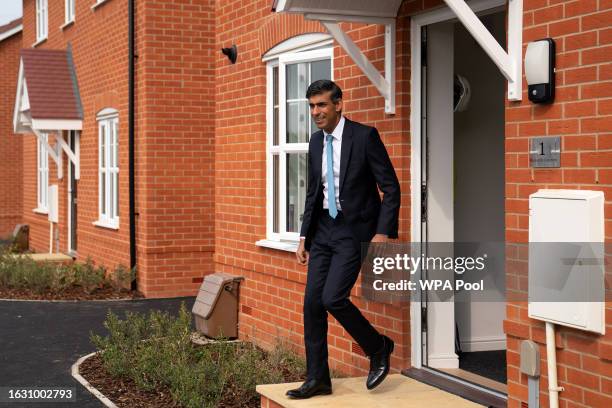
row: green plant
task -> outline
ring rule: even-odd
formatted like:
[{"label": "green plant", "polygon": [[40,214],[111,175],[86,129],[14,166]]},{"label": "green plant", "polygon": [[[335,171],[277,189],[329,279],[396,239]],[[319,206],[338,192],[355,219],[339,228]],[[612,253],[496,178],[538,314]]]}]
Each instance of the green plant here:
[{"label": "green plant", "polygon": [[118,265],[112,273],[108,275],[106,266],[96,265],[89,257],[84,264],[78,262],[63,264],[47,262],[36,262],[27,254],[14,254],[10,252],[10,248],[0,249],[0,288],[29,290],[40,294],[48,291],[54,293],[62,293],[75,288],[79,288],[84,292],[89,294],[99,289],[106,288],[111,288],[116,292],[129,290],[131,282],[135,279],[135,269],[129,271],[122,265]]},{"label": "green plant", "polygon": [[270,353],[249,342],[229,342],[224,339],[202,346],[196,346],[191,342],[192,316],[183,302],[176,317],[171,316],[166,312],[152,311],[147,315],[127,312],[123,321],[110,311],[104,324],[109,332],[108,336],[91,335],[91,340],[101,353],[103,364],[111,375],[132,378],[141,389],[152,390],[161,385],[168,387],[175,401],[186,408],[215,407],[222,405],[247,406],[258,406],[258,396],[255,390],[257,384],[292,381],[302,378],[305,371],[305,361],[296,355],[285,344],[279,343]]},{"label": "green plant", "polygon": [[136,276],[136,271],[134,267],[130,270],[126,268],[123,264],[119,264],[108,278],[111,285],[116,291],[129,290],[131,286],[131,283],[135,280]]}]

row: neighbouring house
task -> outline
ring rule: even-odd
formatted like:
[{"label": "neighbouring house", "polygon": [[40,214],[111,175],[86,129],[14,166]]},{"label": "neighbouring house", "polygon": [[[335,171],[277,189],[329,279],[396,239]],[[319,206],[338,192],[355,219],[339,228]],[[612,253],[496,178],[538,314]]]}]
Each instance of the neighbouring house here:
[{"label": "neighbouring house", "polygon": [[[23,32],[18,76],[11,81],[20,88],[11,105],[15,106],[14,124],[20,134],[11,139],[23,145],[23,180],[22,221],[30,226],[30,247],[38,251],[60,251],[110,267],[120,264],[138,268],[138,289],[148,296],[192,295],[206,274],[213,270],[214,120],[213,1],[204,1],[197,4],[137,1],[131,14],[126,1],[61,1],[33,0],[23,2]],[[52,185],[57,185],[58,219],[51,239],[47,204]],[[130,73],[130,60],[135,63]],[[134,34],[130,43],[130,28]]]},{"label": "neighbouring house", "polygon": [[[307,270],[294,260],[306,189],[308,139],[313,129],[304,92],[310,81],[330,77],[344,89],[346,117],[378,127],[401,183],[400,242],[500,242],[521,244],[529,242],[529,196],[541,189],[591,190],[604,193],[603,236],[609,243],[612,235],[612,4],[607,0],[473,0],[465,4],[462,0],[312,1],[307,0],[149,1],[89,0],[60,2],[25,0],[20,59],[14,67],[11,87],[20,89],[13,104],[17,129],[1,124],[15,144],[22,143],[21,221],[30,225],[31,247],[49,251],[48,185],[58,185],[59,217],[53,249],[111,266],[118,263],[137,267],[139,288],[149,297],[194,295],[203,277],[213,271],[245,276],[240,288],[239,335],[266,347],[283,338],[303,353],[302,302]],[[496,406],[523,407],[529,400],[527,376],[519,370],[522,341],[533,340],[540,352],[540,404],[549,405],[545,324],[529,317],[527,301],[511,300],[480,304],[368,301],[357,284],[351,298],[374,325],[396,341],[392,369]],[[560,407],[612,407],[612,303],[602,305],[605,335],[558,325],[555,334]],[[554,39],[556,63],[554,103],[536,105],[529,100],[523,60],[529,43],[546,38]],[[332,367],[351,375],[367,374],[368,362],[356,342],[330,317],[329,352]],[[526,277],[511,254],[497,266],[507,275],[507,288],[526,290]],[[552,141],[552,167],[535,167],[529,156],[534,146]],[[232,64],[220,50],[236,44],[237,60]]]},{"label": "neighbouring house", "polygon": [[16,225],[22,221],[22,202],[23,184],[21,166],[22,168],[22,142],[14,137],[12,125],[12,106],[14,101],[16,89],[16,77],[18,68],[19,52],[22,46],[22,31],[23,27],[21,18],[0,26],[0,104],[3,108],[0,112],[0,174],[2,174],[0,181],[0,238],[8,238]]}]

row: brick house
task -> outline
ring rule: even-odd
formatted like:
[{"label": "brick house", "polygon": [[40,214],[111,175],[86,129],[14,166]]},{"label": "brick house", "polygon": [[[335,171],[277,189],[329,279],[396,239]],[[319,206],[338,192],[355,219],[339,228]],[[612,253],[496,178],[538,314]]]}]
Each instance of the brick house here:
[{"label": "brick house", "polygon": [[[483,24],[475,24],[457,0],[436,1],[398,0],[383,2],[236,1],[197,2],[136,1],[132,21],[129,3],[113,0],[77,2],[74,14],[53,2],[24,0],[22,48],[61,50],[72,57],[82,108],[82,124],[74,136],[79,151],[78,210],[71,213],[70,161],[64,156],[63,178],[58,180],[56,163],[34,167],[40,142],[30,135],[12,137],[23,142],[23,222],[30,225],[31,246],[48,251],[48,220],[39,207],[38,181],[43,176],[59,187],[59,250],[102,263],[138,266],[138,287],[149,297],[194,295],[203,276],[214,271],[244,276],[240,298],[240,335],[267,347],[282,337],[303,353],[301,313],[306,270],[296,263],[294,253],[306,188],[307,144],[312,128],[303,94],[306,84],[318,78],[333,78],[344,90],[347,117],[378,127],[401,182],[400,242],[487,240],[521,244],[529,241],[529,195],[541,189],[596,190],[605,194],[605,239],[612,239],[612,146],[612,4],[605,0],[550,0],[470,1],[470,6]],[[432,304],[423,312],[419,302],[376,302],[365,299],[357,284],[352,298],[370,321],[396,341],[392,369],[434,383],[496,406],[522,407],[529,400],[527,376],[519,371],[521,341],[533,340],[540,350],[542,375],[539,395],[542,406],[549,401],[545,325],[529,317],[526,301],[497,302],[476,309],[447,303]],[[612,336],[609,325],[604,335],[558,326],[555,337],[560,407],[612,407]],[[529,102],[523,68],[526,44],[548,36],[556,42],[556,92],[553,104],[540,105]],[[330,365],[351,375],[365,375],[369,363],[360,349],[333,319],[329,323]],[[560,167],[532,168],[529,155],[533,138],[560,136]],[[468,104],[453,113],[454,88],[469,82],[471,97]],[[504,263],[510,289],[526,284],[511,256]],[[239,57],[234,65],[218,50],[236,43]],[[134,29],[134,81],[130,81],[130,28]],[[130,133],[134,143],[133,195],[130,191]],[[101,154],[101,143],[117,149],[117,160]],[[117,144],[106,130],[107,124],[117,131]],[[456,354],[455,337],[461,339],[462,355]],[[610,323],[612,306],[605,303],[605,315]],[[109,204],[118,211],[106,218]],[[71,133],[61,128],[67,144]],[[69,237],[76,230],[76,248]],[[67,219],[78,214],[71,228]]]},{"label": "brick house", "polygon": [[15,78],[17,74],[19,55],[19,51],[21,47],[22,25],[22,19],[17,19],[0,27],[0,105],[7,108],[0,111],[0,172],[3,176],[0,181],[0,189],[2,193],[0,197],[0,238],[6,238],[11,234],[14,227],[22,220],[22,185],[21,174],[22,158],[21,154],[22,144],[20,140],[13,137],[12,126],[12,113],[10,108],[13,104],[16,88]]},{"label": "brick house", "polygon": [[[37,132],[48,141],[49,156],[40,137],[34,137],[26,126],[24,135],[12,139],[23,144],[23,182],[22,221],[30,226],[30,247],[45,253],[50,245],[46,198],[49,185],[58,185],[58,222],[54,229],[53,250],[70,254],[79,260],[89,259],[112,268],[117,265],[136,266],[139,271],[138,288],[148,296],[193,295],[204,275],[212,270],[213,226],[213,105],[212,24],[212,3],[174,5],[171,10],[164,10],[168,2],[136,2],[133,15],[129,13],[127,1],[81,1],[53,2],[32,0],[23,2],[24,27],[21,47],[28,50],[22,58],[22,83],[38,82],[56,83],[71,74],[74,83],[51,89],[24,87],[19,95],[23,103],[24,88],[34,109],[38,108],[40,119],[54,119],[54,126]],[[60,52],[71,60],[67,66],[45,71],[45,54]],[[58,99],[76,101],[80,117],[71,117],[56,103]],[[133,54],[128,40],[130,27],[134,30]],[[135,61],[132,81],[130,77],[130,59]],[[57,145],[57,134],[62,135],[63,147]],[[130,174],[138,175],[131,185]],[[74,151],[74,160],[66,151]],[[201,35],[212,40],[200,41]]]}]

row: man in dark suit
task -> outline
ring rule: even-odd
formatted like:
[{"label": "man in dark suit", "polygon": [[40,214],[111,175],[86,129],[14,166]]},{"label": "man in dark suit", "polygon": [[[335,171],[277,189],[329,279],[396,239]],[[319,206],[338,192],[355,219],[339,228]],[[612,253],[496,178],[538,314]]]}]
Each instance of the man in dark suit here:
[{"label": "man in dark suit", "polygon": [[[327,312],[331,313],[356,341],[370,359],[370,369],[366,384],[370,390],[382,382],[389,370],[389,361],[394,345],[393,341],[376,330],[349,299],[350,292],[357,279],[361,265],[361,243],[386,242],[388,238],[397,238],[400,201],[400,186],[387,152],[376,129],[347,119],[342,114],[342,91],[333,81],[321,80],[312,83],[305,94],[309,102],[311,115],[319,130],[311,136],[309,147],[308,187],[302,223],[300,243],[296,254],[299,264],[308,264],[304,304],[304,332],[307,363],[307,379],[299,388],[287,391],[287,396],[294,398],[308,398],[314,395],[330,394],[332,390],[328,362],[327,333]],[[384,194],[381,202],[378,187]]]}]

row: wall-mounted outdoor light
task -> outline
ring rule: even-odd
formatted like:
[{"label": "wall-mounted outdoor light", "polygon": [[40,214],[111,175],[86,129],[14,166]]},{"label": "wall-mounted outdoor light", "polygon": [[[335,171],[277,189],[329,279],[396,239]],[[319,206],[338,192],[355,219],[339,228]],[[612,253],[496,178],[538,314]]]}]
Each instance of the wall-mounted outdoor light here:
[{"label": "wall-mounted outdoor light", "polygon": [[528,86],[528,99],[534,103],[552,103],[554,99],[555,87],[555,44],[554,40],[549,38],[532,42],[528,44],[525,58],[525,73]]},{"label": "wall-mounted outdoor light", "polygon": [[226,55],[233,65],[234,65],[237,59],[237,48],[235,44],[230,47],[228,47],[222,48],[222,53]]}]

